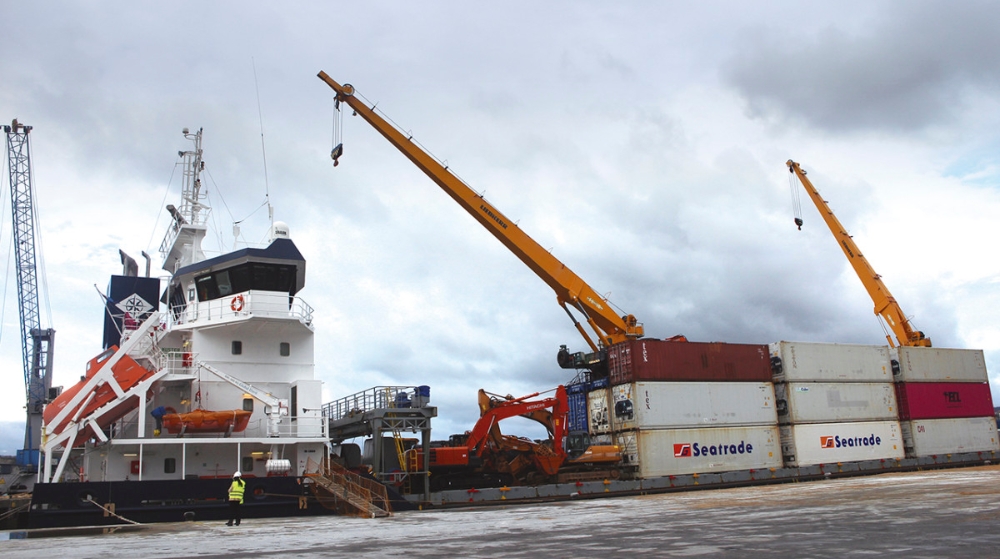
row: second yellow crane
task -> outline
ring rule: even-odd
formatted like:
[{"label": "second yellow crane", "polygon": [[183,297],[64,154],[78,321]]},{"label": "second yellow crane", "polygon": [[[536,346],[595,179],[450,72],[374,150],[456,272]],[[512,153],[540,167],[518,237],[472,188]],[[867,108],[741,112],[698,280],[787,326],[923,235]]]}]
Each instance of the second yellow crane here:
[{"label": "second yellow crane", "polygon": [[[898,303],[864,256],[859,248],[806,175],[806,171],[796,162],[788,159],[787,164],[790,173],[796,175],[837,241],[845,255],[874,302],[874,312],[892,331],[901,346],[931,347],[931,340],[925,336],[923,332],[914,329]],[[887,334],[886,337],[890,346],[895,348],[891,336]],[[796,224],[801,227],[801,220],[796,217]]]}]

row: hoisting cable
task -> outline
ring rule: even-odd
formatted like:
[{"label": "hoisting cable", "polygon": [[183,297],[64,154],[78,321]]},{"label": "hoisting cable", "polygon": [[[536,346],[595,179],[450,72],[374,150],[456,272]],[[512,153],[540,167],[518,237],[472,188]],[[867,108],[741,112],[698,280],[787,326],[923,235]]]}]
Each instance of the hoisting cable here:
[{"label": "hoisting cable", "polygon": [[[794,218],[794,222],[800,231],[801,230],[803,223],[799,189],[797,189],[799,180],[795,174],[793,169],[789,166],[789,182],[792,200]],[[805,173],[804,169],[802,172]]]},{"label": "hoisting cable", "polygon": [[341,101],[335,98],[334,110],[332,117],[332,138],[331,145],[333,146],[331,152],[331,158],[335,167],[339,164],[339,159],[343,153],[342,134],[343,112],[340,108]]}]

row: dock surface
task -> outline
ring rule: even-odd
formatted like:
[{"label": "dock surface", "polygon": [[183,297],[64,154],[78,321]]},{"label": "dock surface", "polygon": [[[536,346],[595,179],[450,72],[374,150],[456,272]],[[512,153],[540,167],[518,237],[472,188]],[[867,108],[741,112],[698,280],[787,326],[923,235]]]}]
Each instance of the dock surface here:
[{"label": "dock surface", "polygon": [[561,557],[639,557],[842,558],[846,557],[965,558],[1000,557],[1000,466],[979,467],[898,473],[790,484],[518,506],[404,512],[385,519],[318,517],[303,519],[249,519],[238,527],[228,527],[222,522],[198,522],[148,525],[139,530],[102,535],[36,537],[0,541],[0,555],[7,559],[43,557],[57,549],[60,558],[108,558],[127,550],[130,556],[144,558],[283,558],[332,557],[379,558],[391,555],[411,557],[493,557],[516,558]]}]

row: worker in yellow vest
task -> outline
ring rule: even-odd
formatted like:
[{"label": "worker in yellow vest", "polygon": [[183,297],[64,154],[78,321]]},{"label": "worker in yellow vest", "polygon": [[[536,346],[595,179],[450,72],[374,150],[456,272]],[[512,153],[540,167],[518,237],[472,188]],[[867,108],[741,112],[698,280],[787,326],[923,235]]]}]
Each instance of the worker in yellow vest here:
[{"label": "worker in yellow vest", "polygon": [[239,527],[241,520],[241,507],[244,497],[245,483],[241,477],[241,472],[236,471],[229,489],[228,496],[230,511],[229,521],[227,522],[227,526],[232,526],[234,522]]}]

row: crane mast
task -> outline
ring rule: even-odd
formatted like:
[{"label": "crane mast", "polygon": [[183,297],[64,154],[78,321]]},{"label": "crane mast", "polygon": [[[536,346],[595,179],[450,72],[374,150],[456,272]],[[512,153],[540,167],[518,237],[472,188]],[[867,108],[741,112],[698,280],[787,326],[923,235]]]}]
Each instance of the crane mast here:
[{"label": "crane mast", "polygon": [[[859,248],[806,175],[806,171],[796,162],[788,159],[787,164],[789,169],[799,180],[831,231],[854,270],[868,292],[874,303],[874,313],[887,323],[901,346],[910,346],[931,347],[931,340],[924,333],[913,328],[898,303],[862,253]],[[886,337],[890,346],[895,347],[891,338],[887,333]]]},{"label": "crane mast", "polygon": [[[401,132],[356,97],[354,88],[349,84],[340,85],[321,70],[317,76],[336,92],[337,103],[345,102],[439,186],[556,292],[557,300],[593,351],[624,341],[641,337],[643,333],[643,325],[632,315],[621,316],[612,310],[606,300],[564,264],[542,247],[502,213],[411,140],[411,137]],[[596,343],[569,309],[580,312],[596,337]],[[331,155],[336,160],[343,151],[338,145]]]},{"label": "crane mast", "polygon": [[34,194],[32,186],[29,133],[33,127],[21,124],[15,119],[10,126],[3,126],[7,136],[13,227],[13,242],[15,247],[22,351],[26,396],[26,416],[24,450],[18,457],[18,466],[38,466],[38,452],[40,442],[43,407],[47,401],[52,382],[52,359],[55,330],[41,328],[39,314],[38,272],[36,263]]}]

